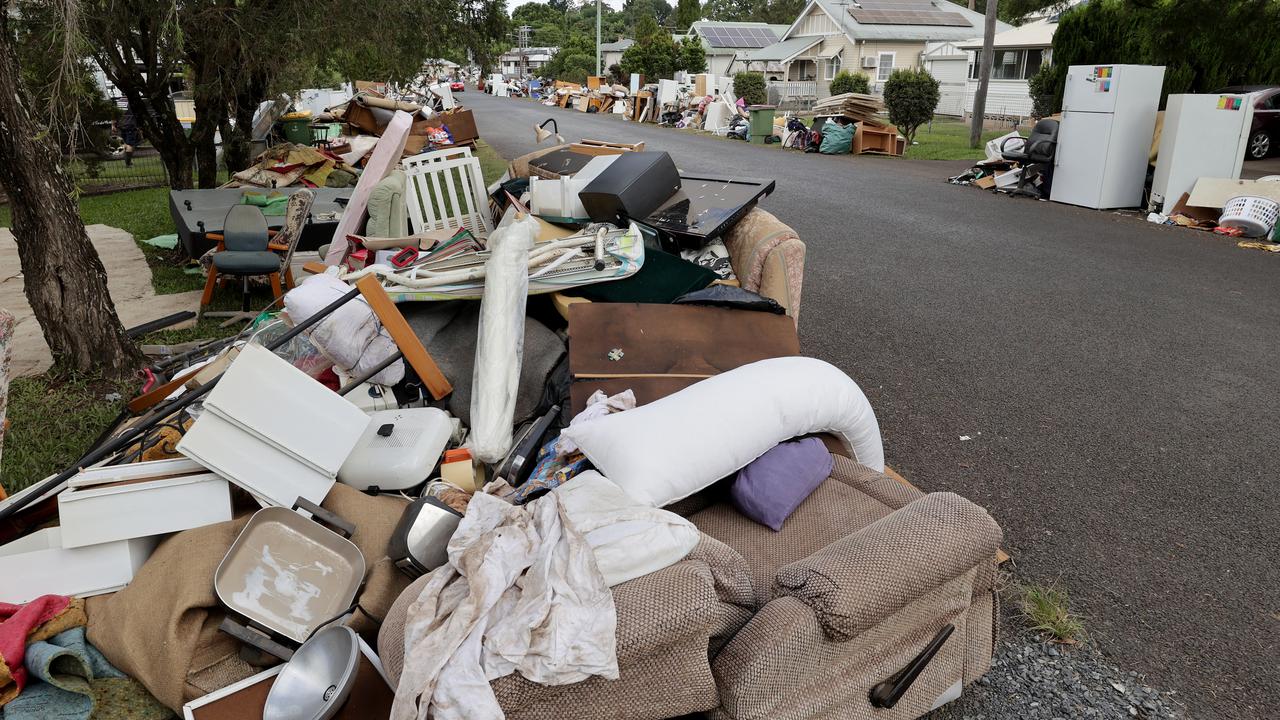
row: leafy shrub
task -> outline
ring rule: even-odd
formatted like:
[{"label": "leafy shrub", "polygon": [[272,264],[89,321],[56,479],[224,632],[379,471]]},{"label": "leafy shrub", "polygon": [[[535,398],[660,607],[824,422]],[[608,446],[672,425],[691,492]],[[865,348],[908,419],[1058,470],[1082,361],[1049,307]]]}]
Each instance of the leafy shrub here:
[{"label": "leafy shrub", "polygon": [[1042,65],[1037,72],[1028,79],[1028,89],[1032,103],[1032,116],[1038,119],[1048,117],[1056,112],[1054,104],[1055,98],[1055,73],[1050,65]]},{"label": "leafy shrub", "polygon": [[759,72],[744,72],[735,74],[733,80],[733,93],[743,99],[747,105],[755,105],[767,103],[766,85],[763,74]]},{"label": "leafy shrub", "polygon": [[846,70],[840,70],[830,83],[830,95],[837,95],[847,93],[857,93],[866,94],[870,92],[870,86],[869,77],[862,72],[852,73]]},{"label": "leafy shrub", "polygon": [[894,70],[884,87],[884,101],[889,114],[890,122],[896,125],[909,144],[912,142],[918,128],[931,119],[940,99],[940,83],[922,68]]},{"label": "leafy shrub", "polygon": [[705,50],[701,40],[697,38],[686,38],[679,44],[679,49],[681,69],[692,74],[704,73],[707,68]]}]

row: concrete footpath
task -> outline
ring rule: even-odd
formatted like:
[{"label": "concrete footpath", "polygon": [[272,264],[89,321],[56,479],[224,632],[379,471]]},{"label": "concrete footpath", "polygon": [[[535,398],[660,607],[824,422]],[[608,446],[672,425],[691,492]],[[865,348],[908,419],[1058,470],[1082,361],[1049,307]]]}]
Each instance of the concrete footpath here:
[{"label": "concrete footpath", "polygon": [[[96,223],[85,228],[107,272],[109,290],[119,316],[126,328],[185,310],[197,310],[201,292],[156,295],[151,283],[151,272],[142,252],[129,232]],[[52,361],[40,327],[24,295],[21,269],[16,242],[9,228],[0,228],[0,307],[10,311],[16,320],[11,371],[13,377],[38,374],[48,369]]]}]

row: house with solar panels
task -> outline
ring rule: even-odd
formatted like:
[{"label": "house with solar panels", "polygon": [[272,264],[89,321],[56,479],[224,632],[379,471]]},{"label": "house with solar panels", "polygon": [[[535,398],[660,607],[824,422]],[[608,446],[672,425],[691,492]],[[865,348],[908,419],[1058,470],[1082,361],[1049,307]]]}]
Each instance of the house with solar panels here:
[{"label": "house with solar panels", "polygon": [[[829,96],[829,83],[841,69],[868,74],[873,92],[880,94],[893,69],[923,67],[926,47],[934,43],[958,43],[982,37],[984,21],[982,14],[944,0],[810,0],[793,24],[788,27],[776,44],[740,53],[726,74],[750,69],[764,72],[771,87],[771,99],[781,103],[796,98],[823,98]],[[1008,31],[1012,26],[999,21],[996,32]]]},{"label": "house with solar panels", "polygon": [[772,25],[759,22],[695,21],[691,26],[687,34],[683,36],[675,36],[677,43],[685,37],[698,38],[705,48],[707,64],[706,72],[719,76],[731,74],[730,66],[740,53],[757,50],[777,43],[788,29],[787,25]]}]

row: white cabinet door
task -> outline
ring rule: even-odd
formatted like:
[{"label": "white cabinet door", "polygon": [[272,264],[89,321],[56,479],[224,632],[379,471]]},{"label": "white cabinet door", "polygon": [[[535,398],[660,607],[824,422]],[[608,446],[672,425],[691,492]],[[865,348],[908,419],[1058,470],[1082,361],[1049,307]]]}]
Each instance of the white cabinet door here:
[{"label": "white cabinet door", "polygon": [[1107,153],[1110,140],[1112,116],[1108,114],[1066,112],[1060,126],[1051,196],[1053,201],[1095,208],[1099,207],[1104,176],[1107,170]]}]

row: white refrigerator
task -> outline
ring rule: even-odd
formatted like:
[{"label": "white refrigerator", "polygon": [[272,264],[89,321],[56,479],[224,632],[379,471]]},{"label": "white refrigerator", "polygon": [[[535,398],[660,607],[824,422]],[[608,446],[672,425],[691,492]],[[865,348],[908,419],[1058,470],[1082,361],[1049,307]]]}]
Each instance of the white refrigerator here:
[{"label": "white refrigerator", "polygon": [[1176,94],[1168,96],[1155,170],[1149,210],[1168,214],[1183,194],[1191,191],[1199,177],[1239,179],[1246,150],[1253,117],[1254,103],[1250,95],[1216,94]]},{"label": "white refrigerator", "polygon": [[1067,75],[1050,200],[1099,209],[1133,207],[1141,205],[1165,68],[1161,66],[1127,65],[1070,66]]}]

